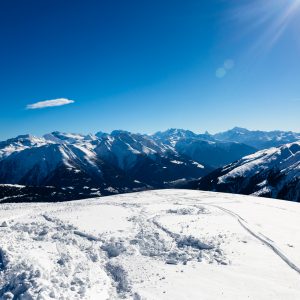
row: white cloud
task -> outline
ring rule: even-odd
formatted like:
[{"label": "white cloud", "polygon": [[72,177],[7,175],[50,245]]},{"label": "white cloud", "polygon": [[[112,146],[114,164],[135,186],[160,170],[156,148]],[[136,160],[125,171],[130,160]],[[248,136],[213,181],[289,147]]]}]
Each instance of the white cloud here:
[{"label": "white cloud", "polygon": [[32,104],[28,104],[26,107],[26,109],[39,109],[43,108],[52,107],[61,106],[73,103],[75,102],[74,100],[70,100],[65,98],[57,98],[59,99],[48,100],[37,102]]}]

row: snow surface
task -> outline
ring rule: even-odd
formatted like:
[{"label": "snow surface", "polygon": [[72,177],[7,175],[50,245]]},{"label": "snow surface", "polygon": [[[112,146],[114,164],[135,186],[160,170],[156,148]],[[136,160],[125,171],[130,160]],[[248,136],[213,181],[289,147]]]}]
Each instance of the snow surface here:
[{"label": "snow surface", "polygon": [[296,203],[246,196],[186,190],[158,190],[62,203],[2,204],[0,210],[0,299],[189,299],[300,299],[300,205]]}]

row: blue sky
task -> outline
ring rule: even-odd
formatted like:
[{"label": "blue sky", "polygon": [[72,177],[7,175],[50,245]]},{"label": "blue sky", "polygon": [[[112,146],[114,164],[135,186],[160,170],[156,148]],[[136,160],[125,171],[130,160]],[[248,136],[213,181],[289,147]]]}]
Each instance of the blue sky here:
[{"label": "blue sky", "polygon": [[[54,130],[85,133],[118,129],[149,133],[173,127],[190,129],[199,132],[205,131],[216,132],[236,126],[266,130],[278,129],[300,131],[299,115],[300,109],[300,9],[299,0],[247,0],[238,1],[230,0],[184,1],[174,0],[132,1],[114,0],[110,1],[94,0],[17,0],[0,2],[0,140],[21,134],[28,133],[40,135]],[[75,101],[67,105],[35,109],[25,109],[29,105],[39,101],[65,98]]]}]

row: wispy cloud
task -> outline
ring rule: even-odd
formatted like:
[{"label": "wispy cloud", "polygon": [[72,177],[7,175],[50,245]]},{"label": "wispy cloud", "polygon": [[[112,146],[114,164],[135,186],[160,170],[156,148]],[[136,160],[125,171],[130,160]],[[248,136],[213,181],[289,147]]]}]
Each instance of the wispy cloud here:
[{"label": "wispy cloud", "polygon": [[51,107],[61,106],[73,103],[76,101],[64,98],[57,98],[59,99],[48,100],[37,102],[32,104],[28,104],[26,107],[26,109],[40,109],[44,108]]}]

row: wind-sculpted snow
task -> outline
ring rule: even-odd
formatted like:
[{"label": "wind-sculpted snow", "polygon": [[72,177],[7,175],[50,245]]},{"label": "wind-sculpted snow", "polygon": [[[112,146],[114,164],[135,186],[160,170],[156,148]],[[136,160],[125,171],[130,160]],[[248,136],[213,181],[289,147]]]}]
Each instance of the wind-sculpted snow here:
[{"label": "wind-sculpted snow", "polygon": [[162,190],[120,195],[65,203],[45,204],[1,204],[0,209],[0,281],[0,299],[131,299],[135,300],[148,299],[273,299],[298,299],[300,295],[298,270],[300,265],[299,251],[300,247],[299,228],[300,206],[295,203],[253,197],[184,190]]}]

